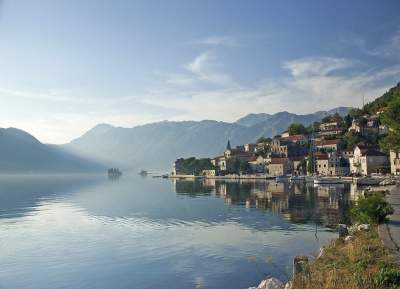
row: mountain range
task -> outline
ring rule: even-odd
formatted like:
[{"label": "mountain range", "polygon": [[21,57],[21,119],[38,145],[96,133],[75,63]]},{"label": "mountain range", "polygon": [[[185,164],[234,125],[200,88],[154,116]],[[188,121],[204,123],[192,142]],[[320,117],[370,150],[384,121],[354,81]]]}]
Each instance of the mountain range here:
[{"label": "mountain range", "polygon": [[325,116],[337,112],[342,115],[346,115],[350,108],[346,107],[339,107],[329,111],[320,111],[312,114],[300,115],[287,112],[281,112],[274,114],[250,114],[232,123],[212,120],[194,121],[167,121],[157,122],[130,128],[115,127],[108,124],[99,124],[71,142],[63,145],[55,145],[43,144],[27,132],[14,128],[0,128],[0,173],[46,173],[81,172],[105,170],[106,167],[115,166],[125,170],[132,169],[160,170],[160,171],[169,169],[173,161],[180,157],[210,157],[222,154],[229,139],[232,145],[254,142],[260,137],[271,137],[285,130],[292,123],[301,123],[307,125],[320,120]]},{"label": "mountain range", "polygon": [[271,137],[284,131],[292,123],[300,123],[307,125],[320,120],[324,117],[337,112],[344,116],[351,109],[347,107],[339,107],[328,111],[320,111],[311,114],[299,115],[287,112],[281,112],[274,114],[250,114],[232,123],[211,120],[195,121],[164,121],[128,128],[116,127],[106,124],[97,125],[80,137],[61,147],[65,150],[82,158],[88,158],[94,161],[110,166],[117,166],[124,169],[134,169],[165,170],[170,168],[173,161],[180,157],[210,157],[222,154],[229,139],[232,145],[254,142],[260,137]]},{"label": "mountain range", "polygon": [[31,135],[24,131],[14,128],[0,128],[0,173],[44,173],[77,172],[83,172],[99,170],[103,170],[105,168],[96,162],[85,159],[65,150],[59,146],[43,144]]}]

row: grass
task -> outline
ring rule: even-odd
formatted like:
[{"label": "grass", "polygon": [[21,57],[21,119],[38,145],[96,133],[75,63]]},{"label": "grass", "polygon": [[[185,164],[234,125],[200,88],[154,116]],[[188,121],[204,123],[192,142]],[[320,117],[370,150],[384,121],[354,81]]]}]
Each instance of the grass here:
[{"label": "grass", "polygon": [[347,243],[342,239],[335,239],[331,244],[326,247],[322,256],[313,262],[309,264],[308,272],[304,274],[297,274],[293,281],[293,289],[379,289],[400,289],[400,269],[394,264],[394,260],[389,251],[382,243],[377,232],[377,226],[372,226],[370,231],[362,231],[358,232],[354,235],[355,239]]}]

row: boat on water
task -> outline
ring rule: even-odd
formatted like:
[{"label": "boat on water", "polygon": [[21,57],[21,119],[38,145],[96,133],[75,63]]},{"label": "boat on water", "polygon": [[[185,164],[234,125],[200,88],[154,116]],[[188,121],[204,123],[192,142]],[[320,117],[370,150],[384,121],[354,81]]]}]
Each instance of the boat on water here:
[{"label": "boat on water", "polygon": [[111,178],[117,178],[121,176],[122,174],[122,172],[117,168],[111,168],[109,169],[108,170],[108,177]]},{"label": "boat on water", "polygon": [[290,177],[287,175],[283,175],[279,176],[276,176],[275,181],[278,182],[286,182],[288,181]]},{"label": "boat on water", "polygon": [[306,180],[306,176],[291,176],[290,179],[290,181],[302,181]]},{"label": "boat on water", "polygon": [[147,176],[148,174],[148,172],[144,170],[141,170],[139,173],[139,175],[143,176]]},{"label": "boat on water", "polygon": [[333,178],[319,177],[314,179],[314,185],[326,185],[337,184],[341,184],[343,183],[342,180],[341,180],[337,178]]},{"label": "boat on water", "polygon": [[356,179],[356,184],[360,186],[366,186],[375,185],[379,185],[383,180],[383,179],[378,177],[364,176],[366,177],[361,177]]}]

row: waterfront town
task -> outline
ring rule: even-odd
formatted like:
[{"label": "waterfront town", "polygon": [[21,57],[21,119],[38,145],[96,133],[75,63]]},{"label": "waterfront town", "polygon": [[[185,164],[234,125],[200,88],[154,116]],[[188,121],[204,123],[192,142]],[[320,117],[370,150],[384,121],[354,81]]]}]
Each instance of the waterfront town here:
[{"label": "waterfront town", "polygon": [[170,177],[240,178],[283,178],[288,177],[299,179],[307,176],[332,177],[356,177],[394,175],[400,175],[400,153],[384,141],[393,131],[386,120],[390,112],[386,113],[388,101],[395,97],[400,89],[399,84],[383,96],[366,105],[361,109],[352,109],[347,115],[342,116],[337,113],[323,118],[320,122],[316,122],[308,126],[294,123],[289,126],[287,130],[271,138],[261,137],[254,143],[232,146],[230,140],[227,140],[226,148],[218,157],[199,159],[194,158],[178,159],[174,162]]},{"label": "waterfront town", "polygon": [[[188,193],[195,182],[189,179],[201,179],[203,189],[216,196],[223,198],[225,203],[230,206],[236,202],[262,210],[266,208],[294,222],[308,222],[310,218],[326,227],[338,229],[339,238],[321,249],[317,257],[311,261],[308,256],[296,256],[293,260],[293,271],[291,279],[285,283],[275,277],[263,279],[257,287],[248,287],[252,289],[289,288],[293,289],[316,288],[398,288],[400,274],[397,268],[400,261],[399,247],[400,233],[398,223],[400,219],[398,204],[399,200],[400,150],[400,83],[384,94],[361,108],[351,109],[345,114],[335,113],[324,117],[318,122],[306,125],[299,123],[293,123],[284,131],[272,137],[261,136],[254,142],[232,146],[231,141],[227,140],[226,148],[218,155],[211,158],[181,158],[176,160],[169,176],[174,184],[177,193],[183,192]],[[249,187],[250,193],[243,196],[235,194],[238,190],[233,189],[229,194],[226,187],[244,183]],[[300,197],[303,203],[312,202],[300,211],[295,204]],[[340,263],[338,271],[330,272],[332,266]],[[358,269],[360,262],[365,263],[362,275]],[[371,248],[376,248],[376,253],[370,253]],[[192,193],[197,193],[199,188],[194,188]],[[308,182],[313,182],[315,186],[309,186]],[[268,181],[258,182],[260,178]]]}]

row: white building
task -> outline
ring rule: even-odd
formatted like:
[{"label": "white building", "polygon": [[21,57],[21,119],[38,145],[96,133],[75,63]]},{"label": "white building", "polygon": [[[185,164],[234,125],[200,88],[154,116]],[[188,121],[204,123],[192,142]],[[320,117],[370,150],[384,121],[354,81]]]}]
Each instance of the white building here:
[{"label": "white building", "polygon": [[368,175],[374,173],[381,173],[386,171],[389,167],[389,159],[387,155],[380,151],[375,147],[370,147],[362,145],[359,145],[355,147],[353,155],[349,160],[350,164],[350,172],[355,174]]}]

